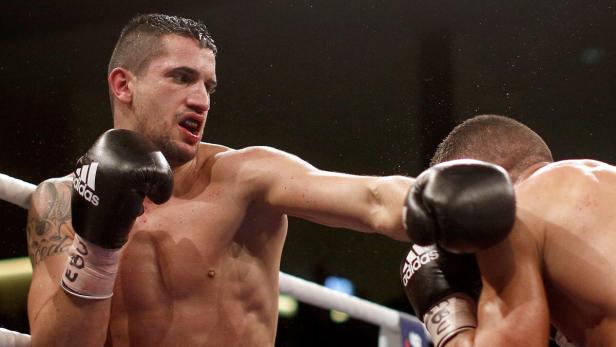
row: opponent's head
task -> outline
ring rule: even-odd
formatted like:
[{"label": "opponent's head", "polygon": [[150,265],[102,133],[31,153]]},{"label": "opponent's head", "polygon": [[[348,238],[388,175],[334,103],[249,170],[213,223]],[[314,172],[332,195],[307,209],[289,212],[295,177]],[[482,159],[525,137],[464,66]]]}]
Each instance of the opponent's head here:
[{"label": "opponent's head", "polygon": [[439,145],[431,161],[431,166],[446,161],[465,158],[481,160],[499,165],[507,170],[514,183],[524,170],[537,163],[553,161],[551,152],[546,144],[540,136],[523,124],[510,118],[497,115],[480,115],[469,119],[455,127]]},{"label": "opponent's head", "polygon": [[194,157],[202,134],[210,104],[210,96],[216,87],[215,56],[217,49],[206,27],[201,23],[190,19],[159,14],[148,14],[134,17],[123,29],[111,57],[108,69],[108,80],[115,127],[139,131],[159,146],[169,162],[174,166],[181,165]]}]

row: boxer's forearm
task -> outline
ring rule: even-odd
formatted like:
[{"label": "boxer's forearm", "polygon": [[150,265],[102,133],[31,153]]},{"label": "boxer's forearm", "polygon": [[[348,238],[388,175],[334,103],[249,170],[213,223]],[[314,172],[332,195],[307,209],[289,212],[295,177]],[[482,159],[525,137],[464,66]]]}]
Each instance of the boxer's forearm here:
[{"label": "boxer's forearm", "polygon": [[400,241],[408,241],[409,239],[403,224],[402,209],[406,195],[410,187],[414,180],[412,178],[401,176],[376,177],[371,189],[371,202],[375,207],[371,209],[373,212],[369,221],[372,230],[376,232]]},{"label": "boxer's forearm", "polygon": [[408,190],[412,183],[412,178],[400,176],[377,177],[371,176],[361,176],[322,172],[318,172],[291,187],[285,195],[290,198],[291,203],[285,203],[283,211],[288,214],[328,226],[349,229],[369,233],[378,233],[399,241],[408,241],[408,237],[404,228],[402,214],[402,207]]},{"label": "boxer's forearm", "polygon": [[41,309],[37,315],[30,323],[30,328],[33,347],[64,346],[103,346],[105,342],[109,323],[111,299],[97,300],[88,300],[75,297],[58,288],[56,293]]},{"label": "boxer's forearm", "polygon": [[28,217],[27,235],[29,252],[33,267],[32,278],[28,296],[28,315],[33,346],[102,346],[105,342],[110,310],[110,299],[100,300],[85,300],[70,295],[60,288],[61,279],[66,273],[66,266],[69,259],[68,249],[73,242],[74,234],[71,226],[70,209],[70,200],[71,184],[70,179],[55,179],[46,181],[40,185],[32,196],[32,202]]}]

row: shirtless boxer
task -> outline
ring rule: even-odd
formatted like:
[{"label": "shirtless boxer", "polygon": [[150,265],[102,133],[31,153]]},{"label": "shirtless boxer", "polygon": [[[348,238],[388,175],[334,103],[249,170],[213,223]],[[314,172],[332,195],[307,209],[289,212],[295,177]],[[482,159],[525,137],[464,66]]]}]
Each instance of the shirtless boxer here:
[{"label": "shirtless boxer", "polygon": [[407,240],[400,209],[413,179],[404,176],[366,177],[321,171],[292,155],[271,148],[257,147],[236,150],[200,141],[216,83],[214,43],[203,25],[187,19],[158,15],[147,15],[134,18],[123,31],[111,59],[108,77],[115,129],[104,133],[81,159],[71,177],[47,180],[36,189],[29,212],[28,241],[33,270],[28,309],[33,346],[273,346],[276,334],[279,266],[287,228],[287,214],[330,226],[380,233],[397,240]]},{"label": "shirtless boxer", "polygon": [[[614,212],[616,201],[616,167],[595,160],[569,160],[554,162],[547,146],[537,134],[519,122],[500,116],[477,116],[458,125],[439,146],[433,159],[433,164],[461,158],[472,158],[499,164],[506,168],[515,184],[517,204],[516,222],[509,236],[501,243],[476,253],[483,286],[476,311],[477,323],[472,300],[472,261],[464,263],[469,275],[444,281],[446,270],[438,274],[439,270],[451,266],[449,258],[457,256],[438,249],[442,257],[411,274],[407,269],[406,291],[414,307],[429,328],[443,328],[442,322],[451,323],[448,336],[433,333],[442,346],[544,346],[548,344],[550,322],[559,330],[558,343],[580,346],[616,346],[616,338],[616,264],[616,220]],[[457,301],[467,304],[451,305]],[[462,266],[456,262],[458,272]]]}]

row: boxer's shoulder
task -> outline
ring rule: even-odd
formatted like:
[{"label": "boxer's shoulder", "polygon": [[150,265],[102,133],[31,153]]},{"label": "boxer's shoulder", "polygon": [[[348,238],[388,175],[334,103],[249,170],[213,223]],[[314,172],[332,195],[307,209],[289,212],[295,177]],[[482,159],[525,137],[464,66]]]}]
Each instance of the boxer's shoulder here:
[{"label": "boxer's shoulder", "polygon": [[46,179],[39,184],[37,188],[41,187],[45,185],[54,185],[54,186],[59,188],[64,187],[69,187],[71,186],[74,175],[73,173],[60,177],[54,177]]},{"label": "boxer's shoulder", "polygon": [[28,250],[33,266],[35,266],[52,255],[65,254],[66,250],[71,243],[74,236],[74,232],[71,225],[71,212],[70,205],[72,179],[70,175],[64,177],[47,179],[39,184],[32,196],[31,203],[28,215],[27,229],[27,236]]},{"label": "boxer's shoulder", "polygon": [[231,182],[237,188],[248,194],[268,191],[273,186],[282,179],[286,178],[293,175],[297,176],[314,168],[294,155],[288,153],[268,146],[252,146],[240,149],[228,149],[218,152],[212,157],[207,166],[211,175],[212,182],[219,182],[223,181],[227,183]]},{"label": "boxer's shoulder", "polygon": [[209,181],[222,182],[234,182],[250,180],[256,175],[254,174],[264,168],[264,162],[272,163],[271,159],[284,153],[269,147],[261,146],[253,146],[240,149],[235,149],[221,145],[206,143],[201,143],[196,159],[196,164],[203,177],[207,177]]},{"label": "boxer's shoulder", "polygon": [[280,168],[280,164],[285,161],[295,157],[295,156],[274,148],[266,146],[252,146],[239,149],[232,149],[227,147],[217,146],[209,150],[213,151],[210,153],[206,167],[213,167],[214,169],[221,168],[230,171],[239,178],[247,176],[253,176],[254,173],[265,169],[269,170],[273,168]]},{"label": "boxer's shoulder", "polygon": [[518,186],[518,191],[530,190],[534,195],[539,191],[548,192],[555,194],[561,193],[568,194],[590,188],[599,183],[598,177],[604,175],[613,175],[616,179],[616,169],[612,166],[599,161],[586,159],[579,159],[577,160],[564,160],[548,164],[541,167],[530,175],[522,182]]},{"label": "boxer's shoulder", "polygon": [[47,209],[49,208],[60,200],[69,203],[70,199],[72,179],[72,175],[66,175],[68,176],[47,179],[39,183],[32,195],[31,202],[31,209]]},{"label": "boxer's shoulder", "polygon": [[191,163],[187,163],[185,166],[195,168],[204,176],[210,176],[211,170],[214,165],[224,164],[225,160],[221,160],[237,150],[221,145],[209,143],[201,142],[198,148],[196,156]]},{"label": "boxer's shoulder", "polygon": [[544,166],[537,170],[522,182],[516,185],[516,195],[518,212],[528,211],[530,215],[539,215],[541,220],[550,221],[556,224],[560,224],[569,217],[576,216],[585,211],[589,211],[588,206],[597,206],[589,202],[604,198],[606,184],[616,184],[616,171],[609,165],[595,160],[567,160],[553,163]]},{"label": "boxer's shoulder", "polygon": [[266,146],[250,146],[235,150],[225,147],[226,151],[220,153],[222,157],[227,157],[231,159],[241,160],[243,162],[247,160],[259,160],[265,158],[279,156],[291,156],[291,154],[285,152],[272,147]]},{"label": "boxer's shoulder", "polygon": [[593,172],[605,170],[610,170],[614,171],[614,167],[610,165],[600,161],[589,159],[571,159],[569,160],[564,160],[550,163],[542,167],[531,175],[531,177],[535,177],[539,176],[544,177],[550,177],[547,179],[568,178],[574,178],[577,176],[584,176]]}]

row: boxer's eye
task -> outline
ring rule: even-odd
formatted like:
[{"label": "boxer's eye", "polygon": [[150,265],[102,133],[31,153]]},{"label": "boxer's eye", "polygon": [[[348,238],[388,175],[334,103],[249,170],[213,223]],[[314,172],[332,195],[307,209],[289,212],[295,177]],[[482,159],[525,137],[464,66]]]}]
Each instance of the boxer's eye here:
[{"label": "boxer's eye", "polygon": [[172,76],[172,78],[177,82],[183,84],[188,84],[192,82],[191,78],[188,76],[184,74],[177,74]]},{"label": "boxer's eye", "polygon": [[198,76],[198,74],[193,69],[181,67],[180,68],[176,68],[168,72],[167,75],[169,77],[175,82],[179,84],[191,84],[195,82]]}]

